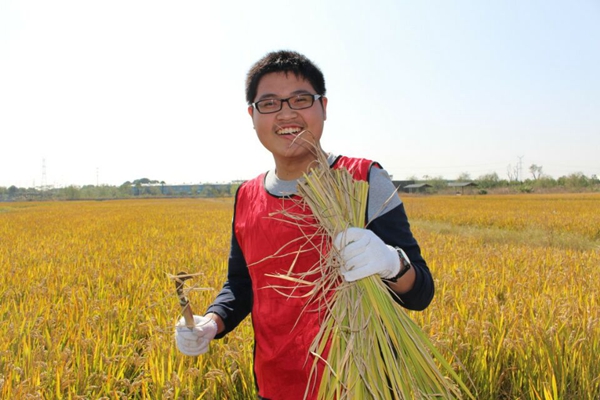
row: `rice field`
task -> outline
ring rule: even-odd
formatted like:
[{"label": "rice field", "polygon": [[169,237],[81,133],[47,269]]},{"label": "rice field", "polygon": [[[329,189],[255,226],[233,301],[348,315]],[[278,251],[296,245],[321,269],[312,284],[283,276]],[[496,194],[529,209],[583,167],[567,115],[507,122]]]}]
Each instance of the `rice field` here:
[{"label": "rice field", "polygon": [[[198,274],[189,284],[188,296],[196,312],[202,313],[225,279],[233,199],[147,199],[88,202],[0,203],[0,399],[249,399],[255,397],[252,369],[252,329],[249,318],[229,337],[212,343],[210,354],[194,358],[178,353],[173,338],[174,325],[180,314],[174,283],[168,276],[181,271]],[[410,313],[480,399],[600,399],[600,235],[600,194],[561,195],[471,196],[403,196],[411,224],[436,281],[436,297],[427,311]]]}]

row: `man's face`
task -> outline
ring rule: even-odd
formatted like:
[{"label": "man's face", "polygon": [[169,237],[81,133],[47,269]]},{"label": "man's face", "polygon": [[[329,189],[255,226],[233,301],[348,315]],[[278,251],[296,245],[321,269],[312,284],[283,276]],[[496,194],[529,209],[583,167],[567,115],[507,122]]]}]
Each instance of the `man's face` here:
[{"label": "man's face", "polygon": [[[261,114],[254,107],[249,106],[248,111],[253,121],[254,127],[261,142],[273,155],[276,161],[289,158],[308,157],[312,154],[312,146],[306,144],[318,142],[322,135],[326,113],[327,98],[323,97],[314,101],[312,107],[299,110],[290,109],[288,103],[284,102],[280,111],[269,114]],[[297,77],[292,73],[277,72],[264,75],[258,84],[255,102],[268,99],[286,99],[296,95],[307,94],[317,94],[309,81]]]}]

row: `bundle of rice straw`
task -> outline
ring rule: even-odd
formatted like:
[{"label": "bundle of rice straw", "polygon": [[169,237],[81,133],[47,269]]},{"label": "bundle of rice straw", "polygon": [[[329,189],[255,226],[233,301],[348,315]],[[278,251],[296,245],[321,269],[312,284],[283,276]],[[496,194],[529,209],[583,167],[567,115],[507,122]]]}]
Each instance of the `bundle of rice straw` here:
[{"label": "bundle of rice straw", "polygon": [[[318,267],[324,270],[323,277],[315,285],[314,294],[329,292],[335,286],[334,295],[311,300],[326,303],[326,316],[319,332],[312,345],[311,353],[316,356],[312,369],[314,377],[319,363],[326,362],[319,387],[318,398],[323,400],[338,399],[463,399],[461,389],[470,399],[474,398],[455,371],[428,339],[425,333],[410,319],[405,310],[394,300],[392,293],[379,276],[372,276],[350,283],[343,281],[339,270],[340,258],[334,247],[330,246]],[[298,193],[311,209],[319,225],[331,239],[351,226],[364,227],[368,192],[368,182],[355,180],[346,169],[330,169],[324,152],[317,146],[317,164],[304,178],[298,186]]]}]

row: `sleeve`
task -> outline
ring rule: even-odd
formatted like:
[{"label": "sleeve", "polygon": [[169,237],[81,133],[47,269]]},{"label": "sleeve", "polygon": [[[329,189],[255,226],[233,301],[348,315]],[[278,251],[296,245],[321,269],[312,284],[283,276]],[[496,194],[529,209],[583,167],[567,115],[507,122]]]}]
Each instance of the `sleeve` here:
[{"label": "sleeve", "polygon": [[416,274],[415,284],[410,291],[400,296],[394,295],[400,305],[411,310],[422,310],[428,307],[434,297],[434,281],[426,262],[422,256],[418,242],[413,236],[405,209],[389,176],[385,170],[376,167],[371,169],[369,176],[370,189],[369,194],[369,214],[370,218],[367,228],[370,229],[388,245],[402,248],[410,259]]},{"label": "sleeve", "polygon": [[400,204],[388,212],[378,217],[371,222],[368,227],[384,241],[388,245],[401,248],[405,251],[411,262],[415,270],[416,276],[415,284],[410,291],[399,296],[394,297],[398,299],[398,303],[404,307],[411,310],[423,310],[428,307],[432,300],[434,295],[434,282],[430,271],[426,263],[421,254],[420,248],[410,229],[410,225],[404,209],[404,205]]},{"label": "sleeve", "polygon": [[230,251],[228,262],[228,270],[227,279],[220,292],[211,305],[207,309],[206,313],[214,313],[220,316],[225,325],[225,330],[216,336],[217,339],[222,338],[234,329],[248,316],[252,309],[253,299],[252,282],[245,259],[234,232],[235,216],[232,225],[232,229]]}]

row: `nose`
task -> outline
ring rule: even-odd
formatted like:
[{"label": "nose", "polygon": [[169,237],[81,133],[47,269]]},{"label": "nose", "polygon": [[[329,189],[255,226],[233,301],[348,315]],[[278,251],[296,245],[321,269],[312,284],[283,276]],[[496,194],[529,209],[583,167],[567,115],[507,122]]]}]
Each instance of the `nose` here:
[{"label": "nose", "polygon": [[280,111],[278,113],[278,118],[286,119],[289,115],[296,115],[296,110],[295,110],[291,108],[289,103],[289,99],[282,101],[282,107]]}]

